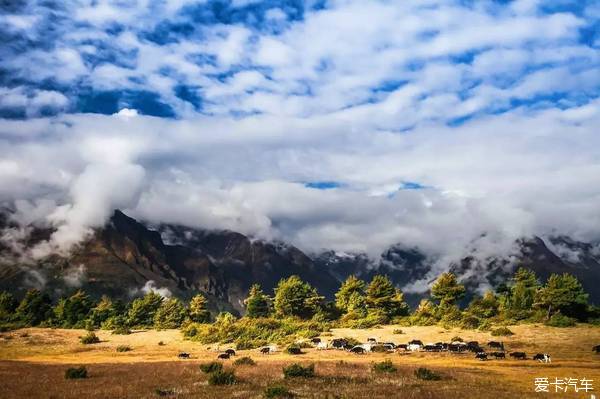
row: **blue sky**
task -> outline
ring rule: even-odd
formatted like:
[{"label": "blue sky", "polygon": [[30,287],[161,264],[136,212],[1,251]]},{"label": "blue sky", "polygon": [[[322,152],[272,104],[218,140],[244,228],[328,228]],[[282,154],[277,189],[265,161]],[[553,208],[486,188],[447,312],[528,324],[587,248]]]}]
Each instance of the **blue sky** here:
[{"label": "blue sky", "polygon": [[286,239],[309,251],[321,248],[376,252],[398,241],[457,256],[486,231],[486,251],[505,251],[515,237],[561,231],[590,240],[599,239],[600,89],[600,4],[596,1],[458,1],[451,0],[345,1],[125,1],[97,0],[93,1],[21,1],[2,6],[0,17],[0,201],[17,208],[25,221],[40,220],[60,227],[49,247],[68,247],[105,220],[114,206],[145,219],[236,230],[261,237]]}]

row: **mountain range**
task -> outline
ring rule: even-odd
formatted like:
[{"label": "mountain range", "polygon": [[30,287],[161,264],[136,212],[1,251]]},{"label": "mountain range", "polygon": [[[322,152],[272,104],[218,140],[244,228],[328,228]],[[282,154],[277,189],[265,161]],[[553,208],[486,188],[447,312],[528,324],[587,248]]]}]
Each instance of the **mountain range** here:
[{"label": "mountain range", "polygon": [[[435,276],[431,272],[438,262],[418,249],[397,244],[387,250],[376,260],[364,254],[352,254],[327,251],[315,254],[308,254],[293,246],[282,242],[258,240],[233,231],[196,229],[177,225],[151,225],[135,220],[117,209],[105,226],[94,230],[92,234],[67,254],[50,254],[34,261],[23,257],[22,253],[49,238],[54,231],[52,227],[19,226],[12,221],[8,212],[0,213],[0,290],[8,290],[20,297],[30,287],[42,288],[57,298],[81,287],[96,298],[104,294],[128,300],[150,290],[187,299],[200,291],[207,296],[213,309],[243,313],[243,302],[252,284],[258,283],[270,294],[281,278],[297,275],[317,288],[321,293],[331,300],[342,281],[352,274],[369,281],[376,274],[387,274],[399,288],[412,286],[416,282],[430,282]],[[548,238],[532,237],[517,240],[515,253],[482,259],[472,256],[467,256],[442,266],[458,274],[472,295],[483,284],[493,287],[507,280],[516,267],[525,266],[534,270],[543,282],[551,273],[569,272],[578,277],[590,295],[591,302],[600,304],[600,246],[573,240],[563,235]],[[405,296],[413,307],[427,293],[409,288]]]}]

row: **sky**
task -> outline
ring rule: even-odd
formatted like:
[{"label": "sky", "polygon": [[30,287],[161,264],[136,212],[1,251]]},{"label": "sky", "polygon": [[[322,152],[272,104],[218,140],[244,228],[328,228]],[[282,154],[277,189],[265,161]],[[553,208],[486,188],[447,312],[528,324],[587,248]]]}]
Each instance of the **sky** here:
[{"label": "sky", "polygon": [[469,253],[484,256],[510,251],[516,238],[537,235],[565,234],[586,241],[600,240],[600,3],[596,1],[534,0],[263,1],[243,0],[215,1],[169,0],[22,1],[0,2],[0,203],[15,209],[20,223],[52,224],[58,230],[37,252],[67,250],[107,221],[115,207],[151,223],[174,223],[212,229],[231,229],[259,238],[287,241],[310,253],[326,249],[375,255],[396,243],[441,256],[456,257]]}]

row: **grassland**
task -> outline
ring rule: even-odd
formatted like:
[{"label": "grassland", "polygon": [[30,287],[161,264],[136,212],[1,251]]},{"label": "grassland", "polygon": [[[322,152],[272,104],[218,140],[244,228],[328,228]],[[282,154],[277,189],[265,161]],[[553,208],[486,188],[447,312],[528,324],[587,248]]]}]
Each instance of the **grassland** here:
[{"label": "grassland", "polygon": [[[510,326],[515,335],[501,338],[510,351],[517,350],[529,353],[547,352],[552,355],[552,364],[531,361],[500,360],[478,361],[471,354],[425,353],[400,353],[355,355],[335,350],[321,351],[306,349],[303,355],[274,354],[261,356],[256,350],[238,352],[237,357],[250,356],[257,362],[256,366],[232,366],[232,359],[224,362],[226,369],[234,369],[240,383],[232,386],[217,387],[207,385],[208,377],[198,369],[200,363],[216,359],[218,347],[183,340],[179,331],[142,331],[127,335],[112,335],[104,330],[97,333],[102,342],[91,345],[80,344],[78,337],[86,333],[82,330],[24,329],[0,334],[0,398],[156,398],[161,397],[196,398],[260,398],[266,386],[283,384],[301,398],[492,398],[496,399],[541,398],[591,398],[590,394],[580,392],[554,393],[534,393],[534,377],[593,379],[597,397],[600,389],[600,355],[592,354],[591,347],[600,343],[600,328],[587,326],[560,329],[536,325]],[[499,339],[485,332],[435,327],[387,327],[365,330],[335,329],[325,339],[337,337],[353,337],[365,342],[369,336],[382,341],[402,343],[414,338],[427,342],[448,341],[455,336],[482,342]],[[282,379],[282,367],[293,362],[315,363],[317,377],[310,379]],[[69,366],[86,365],[90,377],[82,380],[65,380],[64,373]],[[389,358],[399,370],[394,373],[379,374],[371,372],[371,364]],[[423,381],[416,378],[413,371],[419,367],[427,367],[442,375],[442,381]],[[191,352],[192,360],[176,359],[180,351]],[[118,345],[127,345],[133,349],[128,352],[116,352]],[[393,334],[396,328],[401,328],[404,334]]]}]

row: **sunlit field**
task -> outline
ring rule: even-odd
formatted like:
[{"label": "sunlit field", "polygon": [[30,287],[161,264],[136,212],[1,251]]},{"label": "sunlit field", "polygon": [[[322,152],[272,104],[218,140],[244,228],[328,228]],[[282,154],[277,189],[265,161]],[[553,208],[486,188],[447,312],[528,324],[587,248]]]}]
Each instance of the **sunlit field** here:
[{"label": "sunlit field", "polygon": [[[363,342],[372,337],[378,340],[405,343],[412,339],[420,339],[426,342],[449,341],[457,335],[466,341],[476,340],[483,344],[493,340],[503,340],[508,351],[527,352],[528,360],[476,360],[471,352],[465,354],[410,352],[352,354],[344,351],[307,349],[300,355],[291,355],[280,352],[264,356],[256,350],[239,351],[231,360],[223,360],[225,369],[234,369],[238,382],[231,386],[208,386],[208,376],[200,371],[199,363],[216,360],[218,352],[230,346],[203,345],[183,339],[179,331],[138,331],[128,335],[113,335],[105,330],[97,332],[102,342],[91,345],[81,345],[78,337],[85,334],[85,330],[72,330],[28,328],[0,334],[0,398],[144,398],[167,397],[190,398],[261,398],[267,386],[284,385],[298,397],[315,398],[537,398],[541,397],[572,398],[590,398],[592,393],[574,392],[574,386],[566,392],[554,393],[555,387],[549,386],[550,393],[535,393],[534,378],[547,377],[551,383],[556,378],[592,379],[595,390],[600,389],[600,356],[592,352],[592,346],[600,344],[600,328],[585,326],[570,328],[556,328],[534,325],[511,326],[514,336],[497,338],[485,332],[455,329],[448,330],[438,327],[405,327],[389,326],[367,330],[335,329],[321,338],[328,340],[337,337],[354,337]],[[294,362],[315,364],[316,377],[284,379],[281,368]],[[66,368],[81,365],[87,366],[88,379],[67,380],[64,375]],[[419,367],[426,367],[443,376],[439,381],[418,380],[413,373]],[[376,373],[371,370],[372,363],[390,359],[398,370],[391,373]],[[251,356],[256,362],[256,366],[234,366],[232,361],[242,356]],[[537,351],[552,355],[552,363],[544,364],[530,359]],[[120,345],[130,346],[132,351],[120,353],[115,350]],[[179,352],[190,352],[191,359],[178,359]],[[393,334],[400,327],[403,334]]]}]

